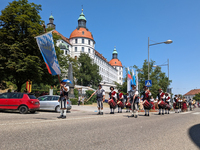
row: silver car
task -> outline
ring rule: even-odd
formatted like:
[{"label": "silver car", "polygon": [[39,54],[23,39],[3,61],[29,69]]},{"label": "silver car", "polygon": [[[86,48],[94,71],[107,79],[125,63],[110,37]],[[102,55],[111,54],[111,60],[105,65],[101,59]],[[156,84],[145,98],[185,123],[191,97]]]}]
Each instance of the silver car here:
[{"label": "silver car", "polygon": [[[46,95],[38,97],[38,99],[40,102],[40,110],[53,110],[57,112],[60,112],[60,108],[58,100],[60,96],[58,95]],[[69,100],[67,100],[67,110],[68,112],[71,108],[71,101]]]}]

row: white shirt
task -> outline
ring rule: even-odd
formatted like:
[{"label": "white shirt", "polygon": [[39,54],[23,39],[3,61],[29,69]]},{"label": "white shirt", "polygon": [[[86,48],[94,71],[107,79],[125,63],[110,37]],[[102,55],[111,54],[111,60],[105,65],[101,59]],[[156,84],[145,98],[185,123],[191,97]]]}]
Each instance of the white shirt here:
[{"label": "white shirt", "polygon": [[[66,83],[64,86],[64,87],[62,87],[60,91],[62,94],[62,91],[66,92],[69,92],[69,87]],[[67,87],[67,91],[63,88],[65,87],[66,89]]]}]

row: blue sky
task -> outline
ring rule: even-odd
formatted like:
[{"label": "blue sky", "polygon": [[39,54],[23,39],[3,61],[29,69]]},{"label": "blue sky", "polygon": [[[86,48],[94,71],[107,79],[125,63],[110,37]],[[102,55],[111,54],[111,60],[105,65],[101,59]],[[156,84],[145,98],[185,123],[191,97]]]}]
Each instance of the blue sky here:
[{"label": "blue sky", "polygon": [[[42,5],[42,11],[39,13],[46,24],[50,21],[48,19],[52,12],[56,26],[56,30],[68,38],[71,33],[77,26],[77,20],[81,12],[81,5],[83,5],[85,16],[87,20],[87,27],[93,34],[96,45],[96,50],[103,54],[109,61],[112,57],[112,52],[115,45],[119,54],[118,57],[125,67],[136,65],[141,68],[144,60],[148,58],[148,36],[152,40],[158,42],[162,42],[169,39],[173,40],[173,44],[162,44],[150,47],[150,59],[155,60],[157,65],[164,64],[169,58],[170,64],[170,79],[173,81],[171,85],[173,89],[173,93],[177,93],[184,94],[192,89],[200,88],[200,80],[199,76],[200,72],[199,58],[200,54],[200,1],[198,0],[128,0],[67,0],[47,0],[28,0],[31,2]],[[4,9],[5,7],[12,0],[0,0],[0,10]],[[163,65],[162,70],[167,73],[167,67]]]}]

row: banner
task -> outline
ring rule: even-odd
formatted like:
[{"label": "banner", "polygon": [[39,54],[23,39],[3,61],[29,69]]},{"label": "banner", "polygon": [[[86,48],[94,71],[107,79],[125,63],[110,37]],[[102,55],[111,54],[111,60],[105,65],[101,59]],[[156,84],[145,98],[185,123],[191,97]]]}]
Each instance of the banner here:
[{"label": "banner", "polygon": [[131,87],[132,77],[130,73],[129,66],[128,68],[127,81],[127,94],[131,89]]},{"label": "banner", "polygon": [[55,49],[53,40],[52,31],[49,32],[39,36],[35,37],[39,48],[44,60],[47,67],[49,73],[53,75],[57,75],[61,74],[60,68],[57,58]]}]

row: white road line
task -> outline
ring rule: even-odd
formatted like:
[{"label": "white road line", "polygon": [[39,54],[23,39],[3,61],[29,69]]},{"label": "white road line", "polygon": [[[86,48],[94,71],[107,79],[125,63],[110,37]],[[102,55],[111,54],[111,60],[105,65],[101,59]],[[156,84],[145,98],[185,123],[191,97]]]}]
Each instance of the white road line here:
[{"label": "white road line", "polygon": [[196,113],[191,113],[196,115],[199,114],[200,114],[200,112],[194,112]]},{"label": "white road line", "polygon": [[182,113],[178,113],[181,114],[187,114],[192,112],[180,112]]},{"label": "white road line", "polygon": [[0,126],[15,125],[31,124],[39,123],[52,122],[67,121],[72,120],[76,120],[89,119],[104,118],[109,117],[113,117],[122,116],[120,115],[104,115],[106,116],[102,116],[88,117],[74,118],[61,119],[51,120],[36,121],[25,122],[19,123],[6,123],[0,124]]}]

